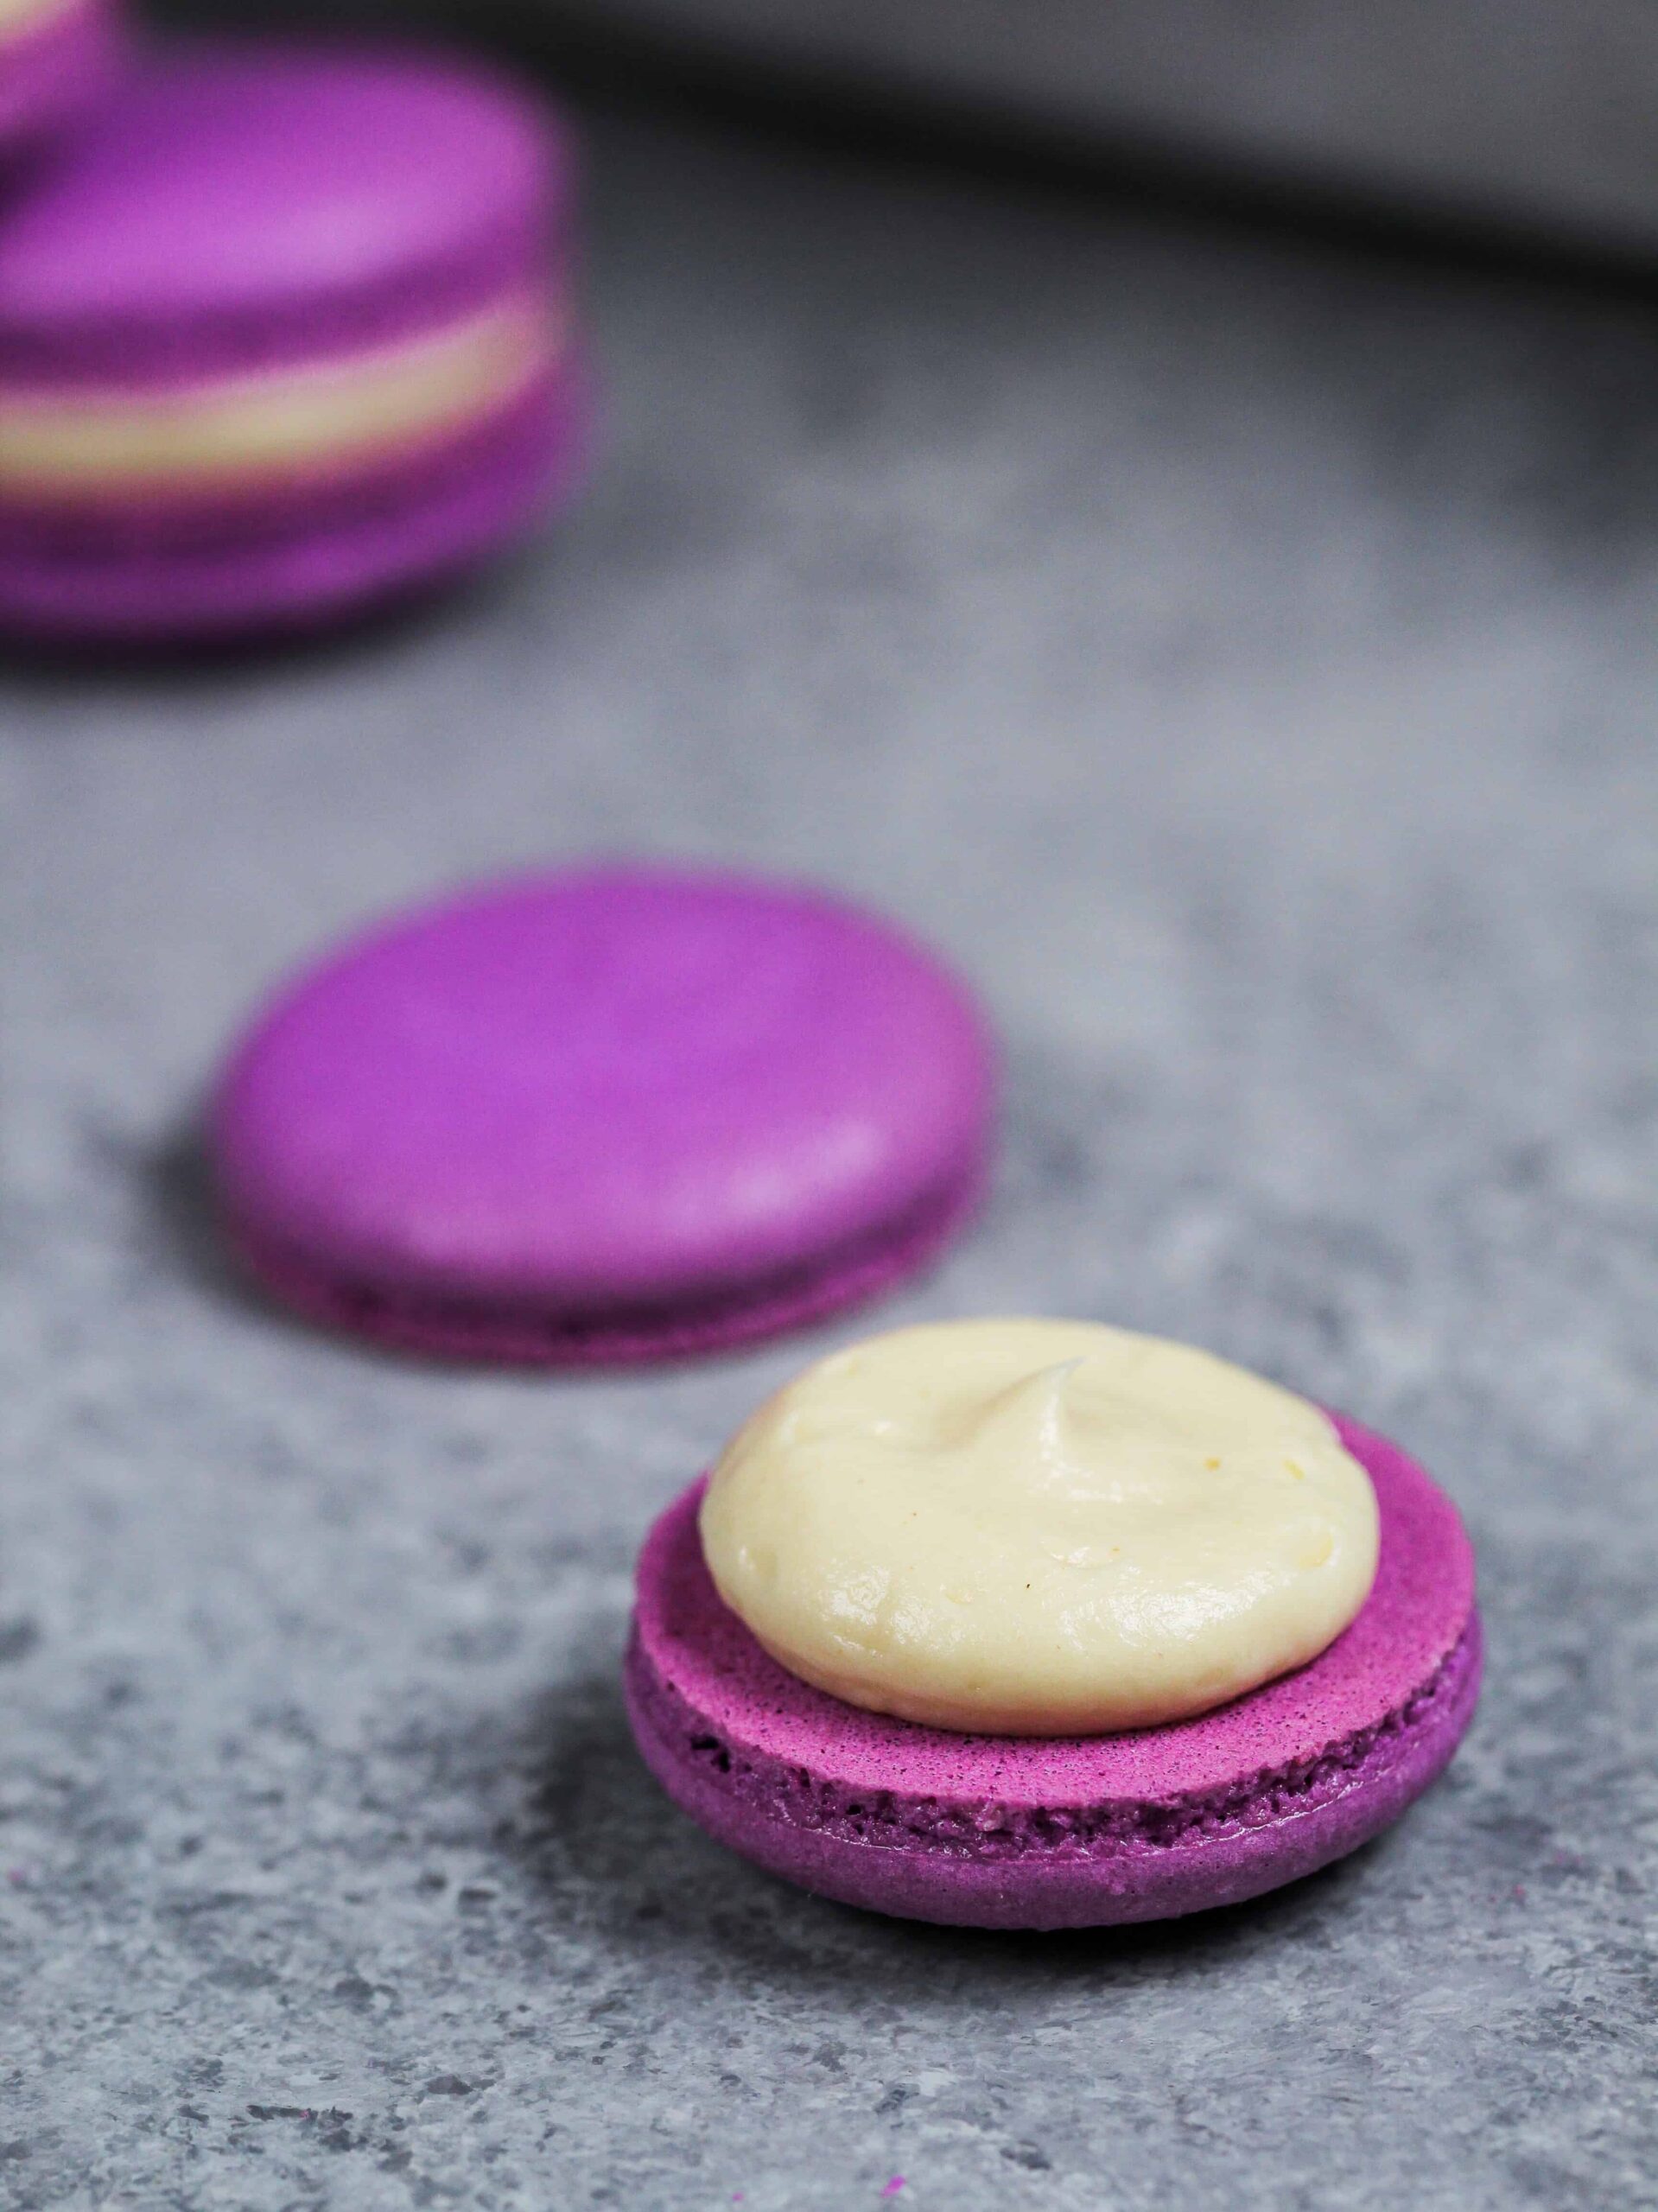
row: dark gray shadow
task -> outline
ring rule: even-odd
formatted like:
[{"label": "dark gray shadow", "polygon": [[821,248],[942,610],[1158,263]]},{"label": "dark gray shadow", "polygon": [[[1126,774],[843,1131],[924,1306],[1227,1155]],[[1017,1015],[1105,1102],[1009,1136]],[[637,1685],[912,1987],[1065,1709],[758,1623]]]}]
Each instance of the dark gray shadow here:
[{"label": "dark gray shadow", "polygon": [[441,623],[465,624],[504,588],[511,590],[515,572],[546,552],[530,546],[466,575],[435,582],[335,621],[194,640],[65,641],[16,636],[0,638],[0,665],[9,683],[44,694],[195,690],[238,682],[261,683],[296,670],[324,673],[368,658],[398,652]]},{"label": "dark gray shadow", "polygon": [[156,1230],[161,1262],[175,1277],[187,1279],[213,1298],[268,1317],[276,1313],[239,1268],[219,1230],[211,1171],[204,1135],[199,1121],[193,1118],[173,1131],[160,1146],[138,1156],[137,1173]]}]

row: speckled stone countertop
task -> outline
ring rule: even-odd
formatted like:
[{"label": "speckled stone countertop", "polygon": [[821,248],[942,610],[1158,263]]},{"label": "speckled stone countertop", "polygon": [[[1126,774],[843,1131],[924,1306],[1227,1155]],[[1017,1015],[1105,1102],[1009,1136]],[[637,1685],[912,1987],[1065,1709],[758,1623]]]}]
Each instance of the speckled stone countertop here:
[{"label": "speckled stone countertop", "polygon": [[[1112,206],[831,163],[613,120],[595,133],[593,291],[610,375],[613,452],[586,507],[540,554],[455,601],[324,650],[183,671],[15,670],[0,681],[0,928],[5,950],[0,1483],[0,2202],[16,2208],[663,2208],[957,2212],[1632,2206],[1658,2202],[1653,2099],[1658,1182],[1658,322],[1649,307],[1164,223]],[[632,1552],[648,1521],[762,1392],[829,1337],[664,1375],[561,1382],[421,1368],[326,1342],[262,1310],[226,1278],[204,1227],[188,1118],[221,1039],[283,967],[359,916],[474,872],[598,848],[734,857],[823,876],[929,931],[983,981],[1012,1056],[1007,1160],[989,1215],[942,1273],[880,1319],[1027,1307],[1102,1317],[1207,1341],[1399,1436],[1459,1498],[1479,1546],[1492,1656],[1483,1714],[1449,1778],[1379,1846],[1278,1899],[1159,1930],[1019,1940],[900,1926],[812,1902],[722,1856],[657,1796],[626,1740],[615,1686]]]}]

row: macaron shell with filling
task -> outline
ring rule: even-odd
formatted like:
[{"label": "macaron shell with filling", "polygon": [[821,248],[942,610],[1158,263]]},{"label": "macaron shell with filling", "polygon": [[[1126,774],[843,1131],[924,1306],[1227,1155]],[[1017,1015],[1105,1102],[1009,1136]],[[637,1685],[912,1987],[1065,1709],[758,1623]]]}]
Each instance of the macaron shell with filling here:
[{"label": "macaron shell with filling", "polygon": [[899,931],[815,892],[736,876],[620,867],[492,885],[396,921],[347,945],[281,995],[232,1057],[213,1104],[210,1135],[230,1232],[279,1294],[307,1281],[330,1287],[342,1319],[355,1303],[370,1333],[435,1332],[476,1356],[587,1358],[626,1346],[735,1340],[868,1291],[929,1255],[980,1189],[994,1106],[994,1059],[982,1018],[957,980]]},{"label": "macaron shell with filling", "polygon": [[247,480],[78,484],[70,500],[19,480],[0,494],[0,628],[33,640],[166,644],[303,630],[420,590],[516,543],[578,485],[591,439],[591,385],[561,291],[569,273],[572,161],[567,137],[531,101],[488,72],[397,49],[203,44],[152,62],[67,147],[24,181],[0,231],[0,391],[48,406],[54,396],[95,411],[100,395],[187,407],[193,394],[258,378],[382,360],[511,302],[547,302],[548,364],[414,440],[320,461],[301,440],[288,467],[265,467]]},{"label": "macaron shell with filling", "polygon": [[1329,1864],[1385,1828],[1443,1770],[1474,1713],[1482,1662],[1471,1551],[1454,1507],[1403,1452],[1351,1421],[1338,1421],[1343,1440],[1370,1472],[1382,1516],[1382,1553],[1372,1594],[1350,1627],[1311,1664],[1210,1714],[1165,1727],[1081,1740],[957,1736],[864,1713],[810,1688],[774,1663],[715,1593],[695,1531],[698,1484],[659,1520],[643,1552],[626,1685],[631,1717],[645,1761],[683,1809],[742,1855],[821,1894],[881,1911],[962,1925],[1055,1929],[1163,1917],[1240,1901]]}]

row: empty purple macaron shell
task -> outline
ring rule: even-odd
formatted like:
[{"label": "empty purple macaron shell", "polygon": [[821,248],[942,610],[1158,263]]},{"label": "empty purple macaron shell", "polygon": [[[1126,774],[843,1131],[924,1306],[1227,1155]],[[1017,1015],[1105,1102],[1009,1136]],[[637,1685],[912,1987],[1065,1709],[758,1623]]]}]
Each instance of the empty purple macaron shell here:
[{"label": "empty purple macaron shell", "polygon": [[[533,105],[491,75],[397,51],[207,45],[150,64],[63,149],[24,180],[0,234],[0,385],[48,399],[79,394],[180,400],[213,381],[352,362],[447,329],[513,300],[537,300],[567,325],[572,161],[563,136]],[[456,428],[358,458],[315,464],[301,450],[291,470],[205,494],[197,486],[81,491],[70,501],[11,490],[0,496],[0,623],[46,637],[168,638],[293,627],[405,592],[515,541],[576,480],[588,442],[587,378],[569,330],[562,350],[530,385]]]},{"label": "empty purple macaron shell", "polygon": [[0,160],[10,163],[18,154],[33,154],[56,134],[81,120],[113,85],[125,46],[121,11],[113,0],[70,0],[70,5],[46,10],[37,22],[23,22],[0,42]]},{"label": "empty purple macaron shell", "polygon": [[1310,1664],[1213,1713],[1167,1726],[1093,1738],[1048,1739],[957,1735],[864,1712],[807,1686],[772,1660],[717,1595],[703,1560],[696,1520],[702,1484],[693,1485],[656,1523],[642,1553],[626,1686],[630,1718],[645,1762],[678,1805],[715,1837],[765,1868],[827,1897],[900,1916],[989,1928],[1059,1929],[1162,1918],[1249,1898],[1318,1869],[1367,1841],[1394,1820],[1442,1771],[1473,1715],[1482,1666],[1471,1549],[1454,1507],[1425,1473],[1393,1444],[1339,1417],[1342,1440],[1370,1472],[1381,1510],[1381,1558],[1372,1592],[1350,1627]]},{"label": "empty purple macaron shell", "polygon": [[449,1356],[562,1364],[629,1361],[717,1349],[797,1325],[876,1292],[930,1259],[981,1192],[990,1146],[994,1068],[984,1022],[959,982],[899,931],[816,893],[738,877],[615,868],[499,883],[394,922],[339,951],[278,998],[231,1058],[212,1106],[210,1138],[223,1212],[232,1241],[270,1291],[315,1319],[393,1344]]}]

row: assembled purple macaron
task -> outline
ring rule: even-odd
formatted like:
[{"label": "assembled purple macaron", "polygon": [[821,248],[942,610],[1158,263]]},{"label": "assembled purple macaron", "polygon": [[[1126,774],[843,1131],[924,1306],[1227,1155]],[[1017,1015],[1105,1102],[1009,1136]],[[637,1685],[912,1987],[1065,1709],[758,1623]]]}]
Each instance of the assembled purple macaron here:
[{"label": "assembled purple macaron", "polygon": [[931,955],[895,928],[816,892],[734,875],[609,866],[486,885],[369,931],[284,989],[232,1054],[211,1106],[209,1141],[225,1225],[247,1267],[274,1297],[325,1325],[436,1357],[560,1365],[630,1363],[717,1351],[806,1323],[886,1289],[931,1262],[981,1196],[992,1141],[994,1062],[988,1029],[966,989]]},{"label": "assembled purple macaron", "polygon": [[113,84],[126,45],[121,10],[114,0],[8,0],[0,8],[0,162],[11,162],[19,154],[33,152],[87,115]]},{"label": "assembled purple macaron", "polygon": [[1310,1662],[1197,1718],[1083,1738],[961,1734],[860,1708],[806,1684],[772,1657],[715,1592],[699,1535],[700,1482],[673,1503],[652,1529],[639,1560],[634,1628],[625,1674],[627,1708],[644,1759],[674,1801],[710,1834],[766,1870],[826,1897],[899,1916],[985,1928],[1051,1929],[1159,1919],[1248,1899],[1321,1868],[1378,1834],[1442,1772],[1474,1713],[1482,1664],[1471,1550],[1455,1509],[1424,1471],[1394,1446],[1348,1420],[1335,1421],[1340,1441],[1369,1476],[1380,1515],[1375,1579],[1356,1618]]},{"label": "assembled purple macaron", "polygon": [[44,641],[184,640],[314,626],[459,571],[524,536],[570,483],[585,445],[586,391],[569,294],[571,160],[563,136],[534,102],[487,73],[397,51],[207,45],[148,62],[67,143],[22,179],[0,232],[0,626]]}]

